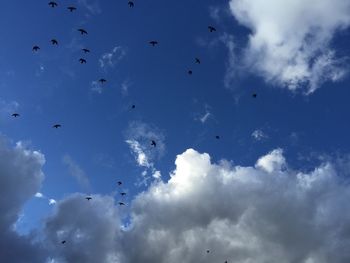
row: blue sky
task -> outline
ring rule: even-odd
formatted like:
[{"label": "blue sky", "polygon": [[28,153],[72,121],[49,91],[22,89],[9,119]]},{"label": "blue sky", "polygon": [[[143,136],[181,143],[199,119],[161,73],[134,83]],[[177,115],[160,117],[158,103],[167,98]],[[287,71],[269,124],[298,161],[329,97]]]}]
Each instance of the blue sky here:
[{"label": "blue sky", "polygon": [[[174,163],[177,156],[192,148],[199,153],[208,153],[213,163],[229,160],[232,166],[253,166],[260,157],[276,149],[283,149],[283,155],[288,161],[288,167],[307,173],[327,162],[347,158],[350,151],[348,136],[350,132],[348,99],[350,95],[347,63],[350,45],[349,30],[349,2],[323,0],[319,3],[286,2],[270,0],[266,4],[249,0],[213,1],[135,1],[135,8],[129,8],[126,1],[83,0],[73,1],[58,1],[58,7],[50,8],[45,0],[35,1],[3,1],[0,13],[0,30],[2,37],[0,53],[0,132],[12,149],[19,140],[24,148],[40,151],[46,161],[42,168],[45,178],[37,192],[43,193],[44,197],[29,196],[19,212],[21,216],[15,228],[21,235],[42,227],[46,217],[55,213],[57,204],[48,205],[49,198],[63,203],[75,193],[111,197],[116,202],[125,201],[128,205],[122,213],[127,214],[133,202],[137,203],[141,192],[149,193],[151,184],[169,181],[171,172],[178,167]],[[77,11],[71,13],[65,8],[70,5],[77,6]],[[153,48],[147,43],[156,39],[160,44]],[[78,28],[87,29],[88,35],[79,35]],[[207,25],[213,25],[218,31],[210,33]],[[54,123],[63,124],[59,130],[51,128]],[[60,45],[52,46],[50,39],[57,39]],[[128,193],[123,199],[118,194],[119,190]],[[38,52],[31,51],[34,45],[41,46]],[[86,58],[87,64],[79,64],[79,58]],[[15,119],[10,115],[17,111],[21,116]],[[124,182],[122,186],[118,191],[116,184],[120,180]],[[103,77],[108,81],[102,85],[97,82]],[[151,139],[157,141],[157,148],[150,145]],[[92,53],[84,54],[82,48],[89,48]],[[195,64],[195,57],[200,58],[201,64]],[[72,262],[67,255],[63,262]],[[192,76],[186,73],[192,69]]]}]

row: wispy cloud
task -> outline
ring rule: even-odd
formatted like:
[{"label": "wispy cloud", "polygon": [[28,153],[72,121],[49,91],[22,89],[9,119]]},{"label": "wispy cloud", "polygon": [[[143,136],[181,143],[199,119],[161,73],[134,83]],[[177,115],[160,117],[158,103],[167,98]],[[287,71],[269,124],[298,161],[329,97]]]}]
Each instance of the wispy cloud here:
[{"label": "wispy cloud", "polygon": [[89,15],[97,15],[102,13],[102,11],[98,1],[96,0],[78,0],[78,4],[84,7],[89,13]]},{"label": "wispy cloud", "polygon": [[104,53],[100,58],[99,61],[99,65],[101,69],[113,68],[119,62],[126,56],[126,49],[120,46],[115,46],[111,51],[111,52]]},{"label": "wispy cloud", "polygon": [[76,179],[81,188],[85,191],[90,191],[91,189],[89,180],[85,173],[78,164],[74,161],[70,155],[67,154],[63,156],[63,162],[67,167],[71,176]]},{"label": "wispy cloud", "polygon": [[256,141],[260,141],[264,140],[268,138],[268,135],[265,133],[260,129],[257,129],[253,131],[251,135]]}]

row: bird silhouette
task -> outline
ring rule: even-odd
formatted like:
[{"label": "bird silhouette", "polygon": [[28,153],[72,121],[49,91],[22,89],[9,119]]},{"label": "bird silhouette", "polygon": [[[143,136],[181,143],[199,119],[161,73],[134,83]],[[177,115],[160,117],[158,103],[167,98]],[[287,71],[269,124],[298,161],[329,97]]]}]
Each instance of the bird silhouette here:
[{"label": "bird silhouette", "polygon": [[82,64],[86,64],[87,62],[85,59],[81,58],[80,57],[79,62]]},{"label": "bird silhouette", "polygon": [[90,50],[85,48],[84,48],[81,50],[85,53],[90,53]]},{"label": "bird silhouette", "polygon": [[77,9],[77,8],[73,6],[70,6],[66,8],[71,12],[78,10]]},{"label": "bird silhouette", "polygon": [[254,92],[252,95],[253,98],[256,98],[257,96],[256,92],[255,94]]},{"label": "bird silhouette", "polygon": [[52,127],[57,129],[63,127],[59,124],[54,124]]},{"label": "bird silhouette", "polygon": [[85,199],[89,201],[93,198],[91,197],[86,197]]},{"label": "bird silhouette", "polygon": [[153,47],[157,45],[158,45],[158,41],[152,40],[154,41],[150,41],[149,44],[153,46]]},{"label": "bird silhouette", "polygon": [[210,250],[206,250],[207,253],[210,253]]},{"label": "bird silhouette", "polygon": [[40,50],[40,47],[36,45],[34,46],[33,46],[32,50],[36,52]]},{"label": "bird silhouette", "polygon": [[119,202],[120,207],[121,206],[125,206],[125,203],[121,202]]},{"label": "bird silhouette", "polygon": [[86,30],[82,29],[78,29],[78,31],[82,34],[80,35],[88,34],[88,32]]},{"label": "bird silhouette", "polygon": [[157,147],[156,146],[156,142],[153,140],[151,140],[151,146]]},{"label": "bird silhouette", "polygon": [[53,8],[57,6],[58,4],[56,2],[52,1],[47,4]]},{"label": "bird silhouette", "polygon": [[192,70],[188,70],[188,74],[191,75],[193,74]]},{"label": "bird silhouette", "polygon": [[136,108],[136,105],[132,105],[131,108],[134,109]]},{"label": "bird silhouette", "polygon": [[58,41],[56,39],[52,39],[51,42],[53,45],[58,45]]},{"label": "bird silhouette", "polygon": [[199,58],[195,58],[195,62],[196,64],[200,64],[201,62]]},{"label": "bird silhouette", "polygon": [[13,113],[12,116],[15,117],[15,118],[20,116],[21,115],[17,113]]},{"label": "bird silhouette", "polygon": [[216,139],[220,139],[220,136],[216,135],[215,137]]},{"label": "bird silhouette", "polygon": [[209,31],[211,32],[215,32],[216,30],[217,29],[212,26],[208,26]]},{"label": "bird silhouette", "polygon": [[117,183],[119,186],[123,184],[121,183],[123,182],[119,181]]},{"label": "bird silhouette", "polygon": [[126,194],[127,193],[123,192],[119,194],[122,196],[125,196]]},{"label": "bird silhouette", "polygon": [[65,244],[67,242],[64,240],[60,242],[62,243],[60,244]]},{"label": "bird silhouette", "polygon": [[107,80],[102,78],[100,80],[99,78],[99,82],[102,84],[104,84]]},{"label": "bird silhouette", "polygon": [[129,1],[128,3],[129,7],[132,7],[130,8],[134,7],[134,2],[133,1]]}]

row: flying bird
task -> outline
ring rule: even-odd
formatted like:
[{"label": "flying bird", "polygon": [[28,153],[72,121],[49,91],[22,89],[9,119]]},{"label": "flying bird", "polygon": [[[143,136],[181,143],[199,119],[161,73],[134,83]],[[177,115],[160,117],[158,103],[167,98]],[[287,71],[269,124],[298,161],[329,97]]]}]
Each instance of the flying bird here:
[{"label": "flying bird", "polygon": [[206,250],[207,253],[210,253],[210,250]]},{"label": "flying bird", "polygon": [[132,105],[131,108],[134,109],[136,108],[136,105]]},{"label": "flying bird", "polygon": [[91,197],[86,197],[85,199],[89,201],[93,198]]},{"label": "flying bird", "polygon": [[125,196],[126,194],[127,193],[123,192],[119,194],[122,196]]},{"label": "flying bird", "polygon": [[78,29],[78,31],[82,34],[80,35],[88,34],[88,32],[86,30],[82,29]]},{"label": "flying bird", "polygon": [[208,26],[209,32],[215,32],[216,30],[217,29],[212,26]]},{"label": "flying bird", "polygon": [[188,74],[191,75],[193,74],[192,70],[188,70]]},{"label": "flying bird", "polygon": [[99,82],[102,84],[106,82],[107,80],[102,78],[98,80],[100,81]]},{"label": "flying bird", "polygon": [[81,50],[85,53],[90,53],[90,50],[85,48],[84,48]]},{"label": "flying bird", "polygon": [[71,12],[78,10],[77,9],[77,8],[73,6],[70,6],[66,8]]},{"label": "flying bird", "polygon": [[12,116],[15,117],[15,118],[20,116],[21,115],[17,113],[13,113]]},{"label": "flying bird", "polygon": [[132,7],[130,8],[134,7],[134,2],[133,1],[129,1],[128,3],[129,7]]},{"label": "flying bird", "polygon": [[58,41],[56,39],[52,39],[51,42],[53,45],[58,45]]},{"label": "flying bird", "polygon": [[220,139],[220,136],[218,135],[215,136],[216,139]]},{"label": "flying bird", "polygon": [[59,124],[56,124],[52,126],[52,127],[57,129],[63,127]]},{"label": "flying bird", "polygon": [[256,98],[257,96],[256,92],[255,94],[254,92],[252,95],[253,98]]},{"label": "flying bird", "polygon": [[155,40],[149,42],[149,44],[153,46],[153,47],[157,45],[158,43],[158,41],[153,41]]},{"label": "flying bird", "polygon": [[85,59],[81,58],[80,57],[79,62],[82,64],[86,64],[87,62]]},{"label": "flying bird", "polygon": [[58,4],[56,2],[52,1],[47,4],[53,8],[57,6]]},{"label": "flying bird", "polygon": [[117,183],[119,186],[123,184],[121,183],[123,182],[119,181]]},{"label": "flying bird", "polygon": [[195,62],[196,64],[200,64],[201,62],[199,58],[195,58]]},{"label": "flying bird", "polygon": [[121,202],[119,202],[120,207],[121,206],[125,206],[125,203]]},{"label": "flying bird", "polygon": [[36,45],[34,46],[33,46],[32,50],[36,52],[40,50],[40,47]]},{"label": "flying bird", "polygon": [[65,244],[67,242],[64,240],[60,242],[62,243],[60,244]]},{"label": "flying bird", "polygon": [[157,147],[156,146],[156,142],[153,140],[151,140],[151,146]]}]

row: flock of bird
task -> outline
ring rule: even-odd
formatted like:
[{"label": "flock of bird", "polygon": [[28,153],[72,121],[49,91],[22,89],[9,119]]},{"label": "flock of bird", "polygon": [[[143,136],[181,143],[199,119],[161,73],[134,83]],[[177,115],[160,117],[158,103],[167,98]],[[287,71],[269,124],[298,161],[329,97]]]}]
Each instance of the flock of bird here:
[{"label": "flock of bird", "polygon": [[[88,35],[88,33],[84,28],[80,28],[76,30],[82,35]],[[54,1],[51,1],[47,4],[51,7],[54,8],[58,7],[58,3]],[[153,47],[155,47],[160,43],[156,40],[152,40],[148,43]],[[77,11],[77,7],[73,6],[68,6],[67,9],[69,12],[73,12]],[[37,44],[32,47],[32,52],[39,52],[40,48]],[[216,28],[209,25],[208,28],[209,32],[216,32]],[[56,46],[60,43],[55,39],[51,39],[51,44]],[[85,54],[90,53],[90,49],[86,48],[82,48],[81,51]],[[98,81],[101,85],[107,82],[107,80],[101,77]],[[149,144],[153,147],[157,146],[156,140],[151,140]],[[83,57],[78,60],[82,64],[86,64],[87,60]],[[57,123],[51,127],[57,129],[62,127],[62,125]],[[132,8],[135,6],[134,2],[130,0],[128,3],[129,7]],[[196,65],[197,64],[201,64],[200,58],[196,57],[194,61]],[[20,117],[19,113],[16,112],[11,114],[15,118]],[[92,200],[92,196],[88,196],[84,198],[88,201]],[[119,192],[120,196],[124,197],[127,194],[124,192]],[[193,72],[190,68],[187,73],[192,76]],[[121,206],[127,205],[121,201],[117,203]],[[257,97],[257,93],[253,93],[251,97],[255,98]],[[118,181],[116,185],[120,186],[122,185],[122,181]],[[135,109],[137,105],[132,105],[130,109]],[[66,239],[60,242],[65,245]],[[215,138],[220,139],[220,135],[216,135]],[[206,250],[207,253],[210,253],[210,250]],[[226,263],[229,261],[224,261]]]}]

